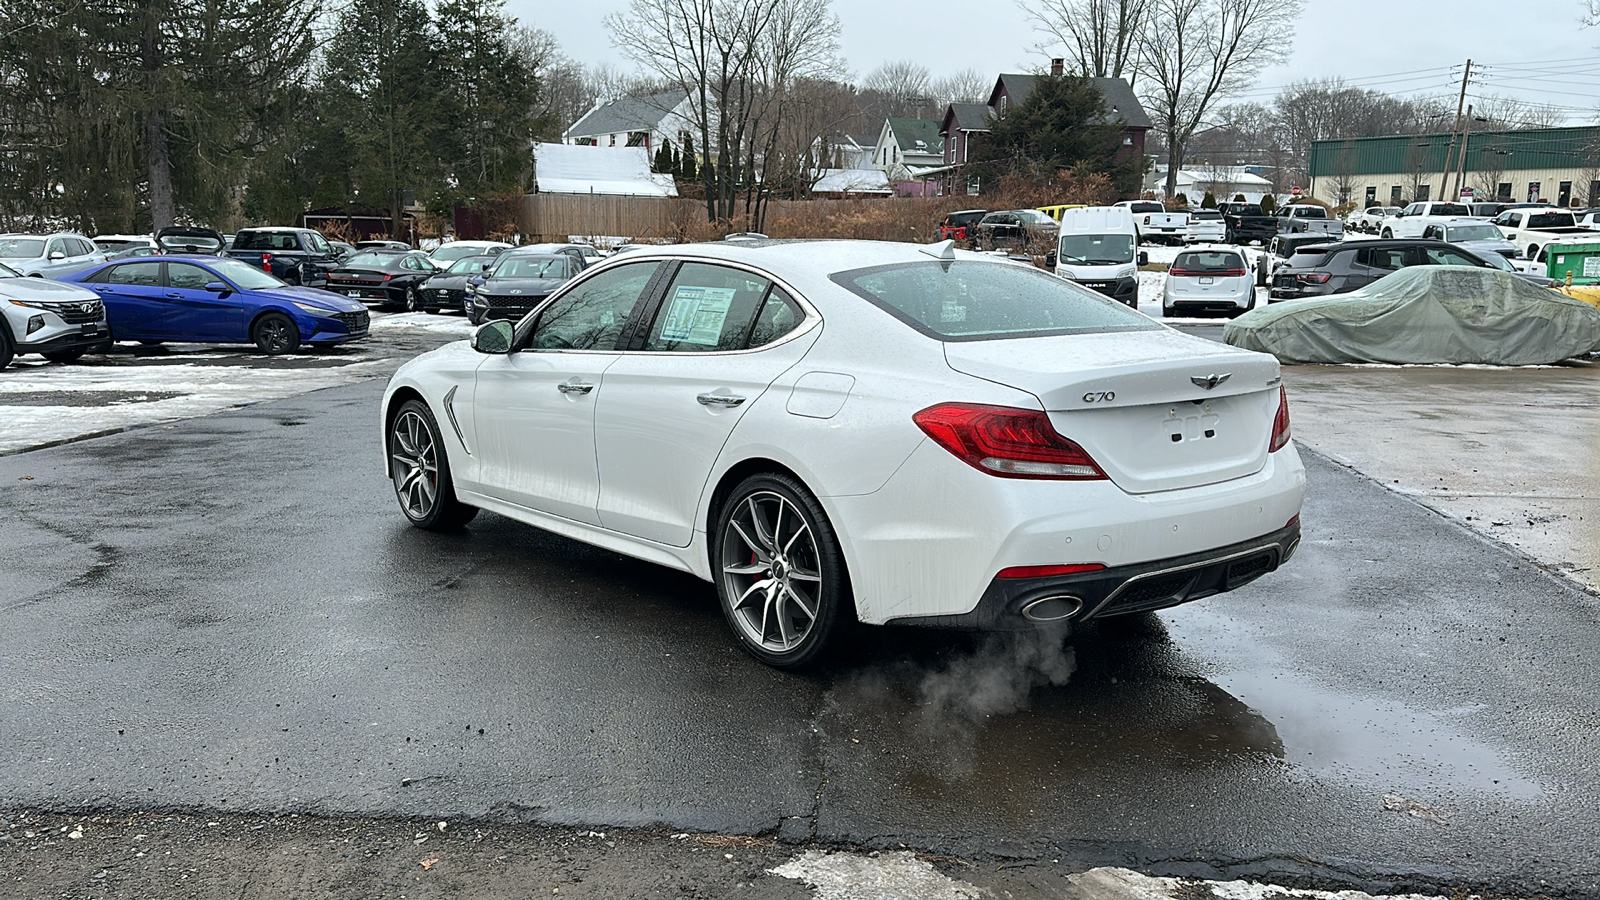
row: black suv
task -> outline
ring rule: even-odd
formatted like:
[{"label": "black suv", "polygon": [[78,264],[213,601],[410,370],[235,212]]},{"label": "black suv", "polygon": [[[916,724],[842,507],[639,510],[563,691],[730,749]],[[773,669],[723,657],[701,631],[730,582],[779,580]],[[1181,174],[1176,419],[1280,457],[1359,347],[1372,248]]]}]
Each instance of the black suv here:
[{"label": "black suv", "polygon": [[1316,244],[1299,248],[1288,261],[1276,269],[1271,285],[1269,302],[1345,293],[1366,286],[1401,268],[1424,265],[1454,265],[1484,268],[1494,268],[1490,263],[1467,250],[1441,241],[1413,239],[1384,240]]},{"label": "black suv", "polygon": [[1257,269],[1260,286],[1270,286],[1273,273],[1302,248],[1314,245],[1329,245],[1341,239],[1323,234],[1296,233],[1290,234],[1276,235],[1267,242],[1265,251]]}]

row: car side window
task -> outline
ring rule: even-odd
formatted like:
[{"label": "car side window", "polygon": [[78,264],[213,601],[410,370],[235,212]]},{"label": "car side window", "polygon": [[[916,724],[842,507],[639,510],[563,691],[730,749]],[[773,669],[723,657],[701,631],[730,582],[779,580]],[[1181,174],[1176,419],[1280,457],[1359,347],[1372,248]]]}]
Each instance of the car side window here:
[{"label": "car side window", "polygon": [[805,316],[803,309],[782,289],[774,285],[769,292],[750,331],[748,347],[755,348],[771,343],[788,334],[800,325]]},{"label": "car side window", "polygon": [[161,285],[161,262],[142,262],[125,264],[113,267],[103,278],[103,283],[112,284],[146,286],[156,287]]},{"label": "car side window", "polygon": [[1450,248],[1430,247],[1424,249],[1425,265],[1447,265],[1476,267],[1480,264],[1469,257]]},{"label": "car side window", "polygon": [[220,279],[196,265],[169,262],[167,268],[167,285],[175,289],[200,290],[207,284]]},{"label": "car side window", "polygon": [[1444,236],[1442,230],[1439,226],[1428,226],[1424,231],[1422,237],[1429,239],[1434,239],[1443,240]]},{"label": "car side window", "polygon": [[612,350],[658,267],[658,263],[651,262],[625,265],[605,271],[568,291],[540,311],[529,338],[528,346],[532,349]]},{"label": "car side window", "polygon": [[1358,264],[1366,267],[1394,271],[1404,267],[1404,248],[1381,248],[1379,249],[1364,249],[1359,251],[1356,260]]},{"label": "car side window", "polygon": [[743,349],[749,339],[752,324],[762,306],[771,285],[769,280],[738,269],[690,261],[681,267],[658,308],[644,350],[655,352],[711,352]]}]

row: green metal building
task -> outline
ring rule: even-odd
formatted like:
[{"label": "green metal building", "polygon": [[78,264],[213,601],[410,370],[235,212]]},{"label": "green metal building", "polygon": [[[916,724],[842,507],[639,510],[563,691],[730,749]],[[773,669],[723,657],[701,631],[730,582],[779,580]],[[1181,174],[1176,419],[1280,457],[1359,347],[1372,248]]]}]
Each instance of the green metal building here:
[{"label": "green metal building", "polygon": [[[1484,131],[1456,137],[1453,153],[1451,133],[1441,133],[1316,141],[1311,144],[1308,168],[1312,195],[1332,205],[1352,201],[1365,205],[1396,205],[1430,199],[1453,199],[1469,190],[1476,200],[1526,201],[1547,200],[1562,206],[1600,207],[1600,126]],[[1457,162],[1465,145],[1464,172]],[[1447,154],[1453,158],[1447,174]]]}]

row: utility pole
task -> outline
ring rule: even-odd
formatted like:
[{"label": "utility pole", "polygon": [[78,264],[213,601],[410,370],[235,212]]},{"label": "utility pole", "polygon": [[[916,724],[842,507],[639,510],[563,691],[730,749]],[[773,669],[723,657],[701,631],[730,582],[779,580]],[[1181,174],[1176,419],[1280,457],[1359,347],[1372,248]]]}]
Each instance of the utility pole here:
[{"label": "utility pole", "polygon": [[[1472,60],[1468,59],[1465,65],[1458,102],[1456,117],[1451,136],[1451,141],[1448,149],[1441,180],[1441,195],[1446,191],[1450,176],[1454,169],[1453,160],[1457,136],[1461,129],[1465,94],[1472,68]],[[1439,200],[1446,200],[1444,196]]]},{"label": "utility pole", "polygon": [[1465,180],[1466,160],[1469,148],[1470,132],[1473,120],[1473,106],[1468,104],[1462,127],[1462,146],[1458,157],[1454,183],[1454,192],[1449,199],[1452,203],[1459,198],[1461,191],[1465,186]]}]

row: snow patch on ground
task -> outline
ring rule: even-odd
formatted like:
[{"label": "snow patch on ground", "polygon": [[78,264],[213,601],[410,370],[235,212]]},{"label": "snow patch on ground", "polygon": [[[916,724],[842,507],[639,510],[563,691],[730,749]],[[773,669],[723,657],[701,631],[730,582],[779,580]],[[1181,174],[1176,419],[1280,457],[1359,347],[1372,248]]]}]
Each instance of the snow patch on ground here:
[{"label": "snow patch on ground", "polygon": [[463,315],[441,314],[433,314],[421,312],[397,313],[373,318],[370,325],[370,333],[378,333],[390,331],[421,330],[443,334],[458,335],[462,338],[470,337],[475,328]]},{"label": "snow patch on ground", "polygon": [[[1359,891],[1329,891],[1290,889],[1275,885],[1243,881],[1190,881],[1164,877],[1151,877],[1123,868],[1097,868],[1068,878],[1089,896],[1111,900],[1176,900],[1183,897],[1207,896],[1225,900],[1376,900],[1375,896]],[[1404,894],[1384,896],[1383,900],[1447,900],[1437,895]]]},{"label": "snow patch on ground", "polygon": [[809,850],[789,862],[769,870],[770,874],[806,883],[815,889],[818,900],[975,900],[988,892],[946,876],[908,851],[887,852],[870,856],[851,853],[831,853]]}]

